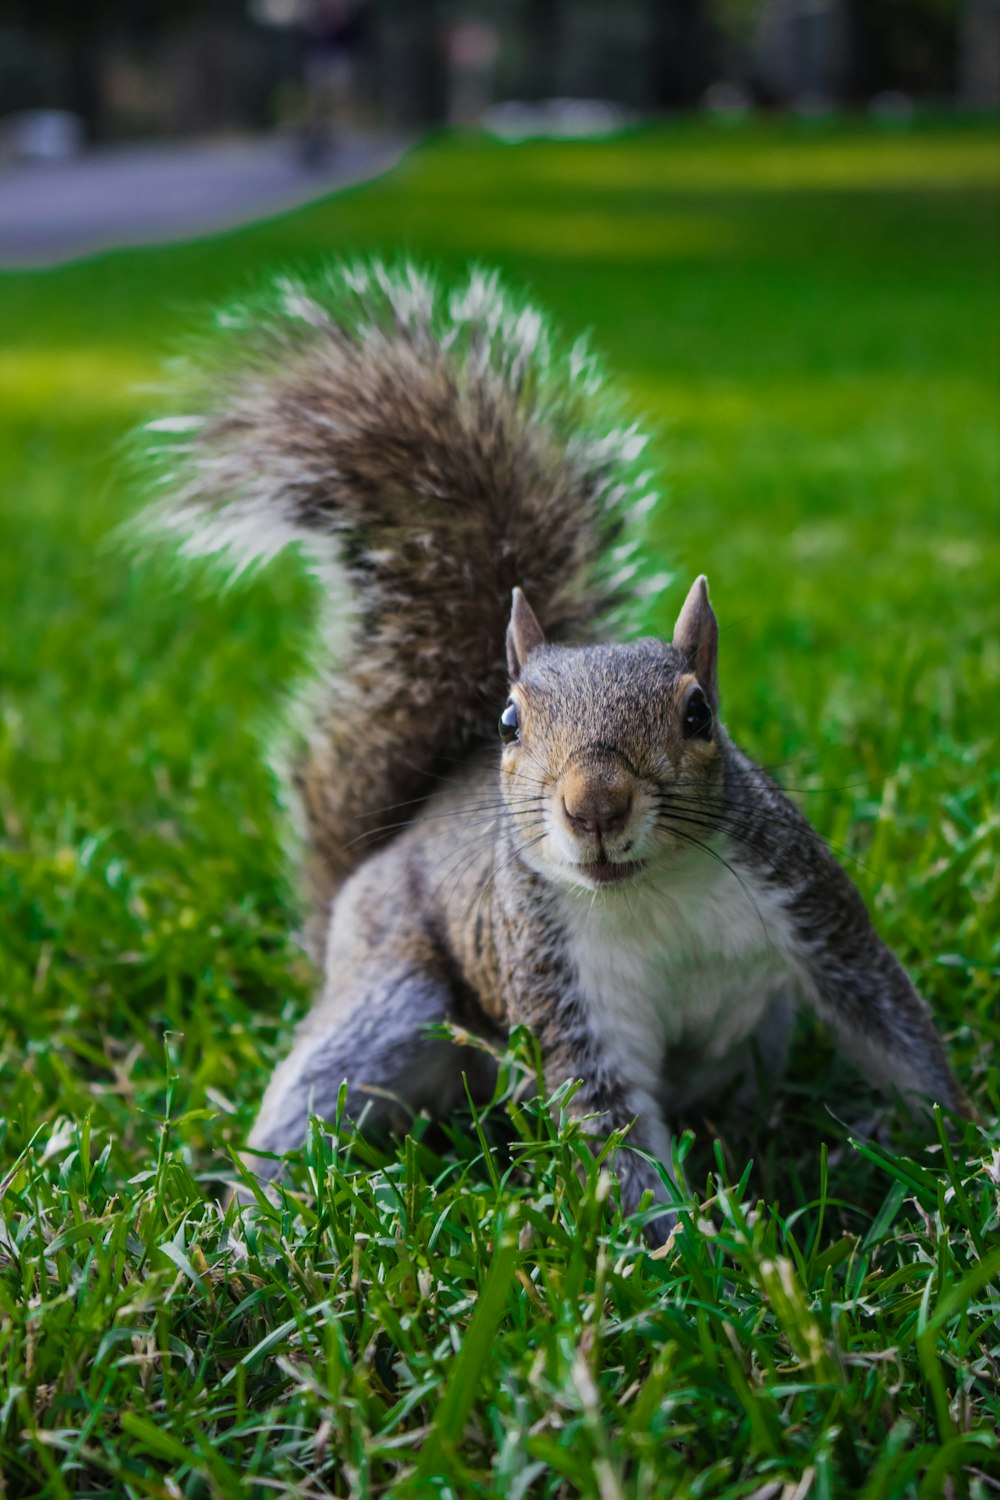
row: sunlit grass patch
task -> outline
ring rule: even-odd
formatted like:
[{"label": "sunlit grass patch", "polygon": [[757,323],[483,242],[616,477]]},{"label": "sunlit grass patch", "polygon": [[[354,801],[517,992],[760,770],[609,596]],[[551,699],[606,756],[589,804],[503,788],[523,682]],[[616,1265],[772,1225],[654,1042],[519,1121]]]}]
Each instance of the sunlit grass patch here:
[{"label": "sunlit grass patch", "polygon": [[[591,146],[440,138],[382,180],[211,242],[107,255],[45,274],[0,276],[0,1185],[0,1478],[9,1496],[486,1495],[821,1500],[992,1496],[1000,1479],[1000,1155],[996,1058],[1000,1035],[1000,803],[1000,461],[992,338],[997,316],[996,143],[986,127],[931,125],[889,134],[855,125],[758,125],[730,131],[688,123]],[[647,566],[677,579],[650,607],[649,628],[668,631],[689,575],[706,570],[720,614],[723,709],[732,733],[783,779],[842,857],[933,1008],[984,1122],[925,1146],[900,1115],[880,1110],[814,1028],[802,1026],[784,1096],[742,1143],[697,1120],[678,1146],[686,1204],[672,1247],[656,1259],[614,1211],[613,1177],[584,1150],[578,1128],[514,1092],[533,1052],[524,1042],[488,1121],[456,1120],[443,1141],[420,1123],[394,1153],[311,1139],[281,1200],[240,1219],[218,1206],[219,1181],[311,991],[274,789],[259,749],[304,658],[312,591],[291,558],[230,592],[121,541],[139,500],[127,440],[163,364],[214,303],[243,295],[276,266],[403,249],[455,273],[469,255],[498,265],[573,333],[588,327],[653,436],[651,461],[667,480]]]},{"label": "sunlit grass patch", "polygon": [[126,353],[100,347],[70,347],[48,347],[38,351],[23,348],[0,351],[0,402],[8,420],[34,416],[46,424],[55,416],[61,424],[75,416],[84,417],[138,413],[149,403],[149,384],[161,372],[157,362],[133,350]]}]

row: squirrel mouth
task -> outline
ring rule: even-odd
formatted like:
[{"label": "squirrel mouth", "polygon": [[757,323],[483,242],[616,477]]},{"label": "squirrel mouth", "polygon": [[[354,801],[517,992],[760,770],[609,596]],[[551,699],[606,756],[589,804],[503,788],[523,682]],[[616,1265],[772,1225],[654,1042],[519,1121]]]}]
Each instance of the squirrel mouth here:
[{"label": "squirrel mouth", "polygon": [[609,885],[623,882],[636,876],[644,867],[644,861],[628,861],[614,862],[607,860],[598,860],[577,866],[578,871],[599,885]]}]

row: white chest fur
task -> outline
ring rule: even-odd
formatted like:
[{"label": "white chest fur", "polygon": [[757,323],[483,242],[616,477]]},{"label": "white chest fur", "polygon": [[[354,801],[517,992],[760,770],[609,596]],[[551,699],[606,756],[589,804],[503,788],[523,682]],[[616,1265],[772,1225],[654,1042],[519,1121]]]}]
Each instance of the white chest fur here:
[{"label": "white chest fur", "polygon": [[668,871],[660,871],[649,881],[590,894],[567,895],[565,917],[580,988],[590,1011],[594,1029],[636,1095],[663,1096],[670,1055],[682,1052],[691,1064],[708,1065],[727,1057],[756,1030],[777,992],[794,984],[791,932],[782,900],[747,869],[731,859],[732,870],[700,851],[690,851]]}]

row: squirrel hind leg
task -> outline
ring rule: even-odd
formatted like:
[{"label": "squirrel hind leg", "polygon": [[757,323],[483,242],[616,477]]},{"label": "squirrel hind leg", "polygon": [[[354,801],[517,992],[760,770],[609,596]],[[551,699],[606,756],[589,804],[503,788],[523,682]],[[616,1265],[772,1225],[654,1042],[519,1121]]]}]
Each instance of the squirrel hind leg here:
[{"label": "squirrel hind leg", "polygon": [[320,1002],[301,1026],[291,1053],[275,1070],[244,1152],[246,1164],[260,1180],[274,1179],[282,1170],[281,1156],[302,1146],[312,1117],[331,1122],[337,1118],[341,1085],[347,1083],[345,1119],[374,1139],[404,1131],[414,1116],[424,1110],[440,1119],[465,1101],[465,1076],[475,1098],[490,1097],[494,1065],[489,1054],[430,1031],[434,1025],[455,1020],[453,996],[447,983],[437,976],[419,971],[380,972],[333,1011]]}]

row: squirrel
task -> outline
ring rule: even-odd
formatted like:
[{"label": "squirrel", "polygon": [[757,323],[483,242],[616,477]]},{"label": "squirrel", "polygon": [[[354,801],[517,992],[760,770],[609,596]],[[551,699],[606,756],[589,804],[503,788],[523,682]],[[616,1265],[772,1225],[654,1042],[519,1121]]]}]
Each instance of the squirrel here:
[{"label": "squirrel", "polygon": [[859,893],[795,804],[731,739],[720,717],[717,622],[704,575],[691,585],[670,640],[631,638],[621,618],[637,597],[634,530],[651,503],[637,428],[609,421],[600,371],[582,343],[562,351],[546,322],[481,271],[451,293],[410,265],[330,268],[313,283],[281,279],[269,303],[221,318],[222,339],[190,393],[193,411],[149,424],[166,439],[168,499],[156,514],[189,553],[228,553],[244,566],[297,542],[315,568],[334,627],[321,631],[323,659],[303,744],[289,776],[301,817],[308,902],[307,940],[322,977],[318,997],[269,1084],[246,1150],[265,1183],[304,1139],[311,1115],[332,1122],[346,1080],[346,1116],[382,1133],[424,1110],[440,1118],[464,1102],[466,1086],[489,1098],[491,1051],[465,1043],[471,1033],[493,1042],[521,1022],[537,1036],[548,1088],[577,1080],[569,1108],[601,1131],[631,1131],[616,1160],[622,1210],[632,1214],[653,1193],[652,1243],[670,1229],[671,1116],[707,1097],[752,1100],[757,1079],[781,1076],[798,1005],[811,1007],[864,1076],[915,1103],[968,1112],[925,1003],[874,928]]}]

